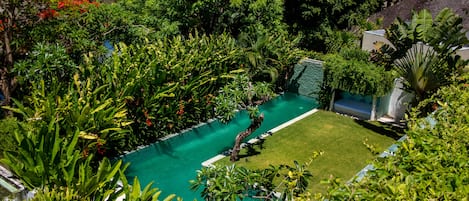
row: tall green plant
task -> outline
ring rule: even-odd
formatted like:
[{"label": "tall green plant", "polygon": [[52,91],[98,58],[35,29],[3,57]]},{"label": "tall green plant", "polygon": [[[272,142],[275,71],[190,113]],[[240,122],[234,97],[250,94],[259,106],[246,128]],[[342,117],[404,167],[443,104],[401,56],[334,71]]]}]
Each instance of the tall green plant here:
[{"label": "tall green plant", "polygon": [[232,165],[227,167],[218,166],[210,168],[204,168],[198,171],[196,179],[191,181],[191,189],[194,191],[202,189],[201,196],[207,200],[234,200],[248,198],[256,195],[257,194],[265,196],[269,192],[263,192],[262,188],[268,187],[265,190],[271,189],[271,179],[273,179],[276,172],[253,170]]},{"label": "tall green plant", "polygon": [[[32,84],[32,93],[24,102],[14,99],[14,107],[3,107],[20,115],[21,119],[35,126],[36,123],[54,121],[59,124],[60,130],[59,137],[66,138],[72,137],[77,129],[81,132],[79,133],[81,149],[86,156],[89,153],[96,153],[101,156],[105,155],[106,151],[115,154],[120,152],[129,145],[125,143],[125,137],[129,131],[128,127],[132,122],[127,119],[127,111],[124,104],[118,100],[111,98],[101,92],[106,86],[97,87],[93,86],[90,80],[83,81],[79,80],[79,75],[75,74],[73,83],[69,86],[67,90],[57,89],[54,91],[46,91],[44,80]],[[57,92],[57,90],[66,91],[61,93]]]},{"label": "tall green plant", "polygon": [[26,94],[31,93],[32,85],[43,80],[47,91],[53,91],[60,90],[59,93],[63,93],[63,89],[66,89],[72,80],[72,76],[78,69],[77,65],[75,64],[62,46],[57,44],[38,43],[33,48],[27,59],[17,62],[11,72],[16,75],[21,93]]},{"label": "tall green plant", "polygon": [[[93,155],[84,156],[78,149],[78,144],[80,131],[76,130],[71,138],[64,138],[60,136],[60,125],[57,120],[53,120],[49,123],[43,121],[37,120],[33,127],[21,127],[15,132],[15,137],[19,145],[17,149],[5,152],[5,158],[0,161],[7,165],[22,181],[25,186],[30,190],[37,190],[41,192],[32,199],[35,200],[116,200],[119,196],[126,195],[126,200],[157,200],[159,194],[156,189],[152,189],[149,184],[142,192],[138,184],[138,180],[134,180],[134,186],[129,186],[124,174],[127,165],[123,165],[121,160],[111,163],[109,159],[103,158],[95,168]],[[166,198],[171,201],[175,196]],[[119,181],[123,181],[123,185],[119,186]]]},{"label": "tall green plant", "polygon": [[274,97],[274,94],[267,84],[263,83],[258,87],[258,83],[253,83],[247,75],[243,74],[235,75],[233,81],[222,88],[219,96],[215,97],[216,105],[216,113],[223,123],[229,121],[234,117],[237,109],[246,110],[249,114],[251,121],[251,123],[247,129],[236,136],[234,145],[232,151],[230,160],[234,162],[234,161],[238,160],[238,154],[240,150],[241,142],[255,131],[262,124],[264,117],[263,113],[259,113],[258,105]]},{"label": "tall green plant", "polygon": [[[308,185],[308,180],[314,175],[306,169],[311,163],[314,160],[322,154],[322,152],[315,152],[309,161],[304,164],[300,164],[294,160],[294,166],[286,165],[273,166],[263,169],[250,169],[234,165],[228,166],[217,166],[205,168],[199,170],[196,178],[191,181],[191,189],[194,191],[202,189],[201,196],[207,200],[230,200],[247,199],[252,198],[266,200],[294,200],[303,197],[308,197],[306,193]],[[280,192],[280,196],[277,195]]]},{"label": "tall green plant", "polygon": [[404,86],[407,91],[416,95],[415,99],[418,103],[423,100],[431,94],[435,92],[440,87],[448,83],[445,77],[446,72],[441,69],[445,64],[443,60],[439,58],[436,52],[430,48],[425,48],[423,44],[416,44],[411,50],[410,48],[403,58],[399,59],[394,62],[395,68],[399,75],[403,77],[405,81]]},{"label": "tall green plant", "polygon": [[[447,8],[440,11],[437,16],[433,20],[430,12],[425,9],[417,13],[414,13],[410,25],[399,19],[386,31],[386,38],[392,43],[393,47],[384,44],[377,53],[382,54],[377,58],[381,58],[386,62],[393,62],[398,72],[404,79],[408,89],[415,94],[417,102],[429,97],[438,88],[449,83],[452,78],[457,75],[464,64],[459,55],[455,55],[456,51],[469,42],[465,35],[466,31],[462,28],[462,18],[457,15]],[[424,48],[420,43],[426,44],[429,48]]]},{"label": "tall green plant", "polygon": [[60,136],[60,126],[54,119],[49,122],[39,122],[35,125],[37,129],[29,129],[21,128],[15,133],[15,137],[18,144],[18,149],[13,151],[9,151],[4,154],[5,158],[1,160],[4,163],[17,175],[22,179],[24,185],[29,189],[40,188],[44,186],[52,186],[54,185],[67,186],[71,184],[76,173],[76,166],[77,162],[81,157],[80,151],[76,149],[78,140],[79,130],[75,131],[73,136],[69,139],[65,139]]},{"label": "tall green plant", "polygon": [[241,59],[245,67],[249,70],[248,75],[255,81],[263,81],[275,84],[275,89],[281,91],[285,90],[286,78],[288,78],[292,68],[299,60],[305,57],[310,56],[310,52],[299,49],[298,44],[301,38],[297,37],[292,38],[288,35],[284,33],[276,33],[260,30],[256,30],[258,31],[244,32],[239,35],[237,41],[240,47],[243,48]]},{"label": "tall green plant", "polygon": [[93,56],[89,55],[86,60],[86,64],[80,70],[83,76],[88,77],[98,85],[107,85],[102,92],[125,102],[129,118],[134,121],[133,130],[135,135],[128,142],[132,144],[146,144],[166,135],[173,133],[213,117],[213,98],[219,88],[225,84],[228,80],[224,75],[231,71],[239,68],[241,64],[240,58],[241,49],[236,47],[235,40],[227,35],[211,36],[197,34],[187,38],[177,37],[171,39],[159,40],[154,43],[128,46],[122,43],[118,45],[115,53],[102,65],[96,62]]}]

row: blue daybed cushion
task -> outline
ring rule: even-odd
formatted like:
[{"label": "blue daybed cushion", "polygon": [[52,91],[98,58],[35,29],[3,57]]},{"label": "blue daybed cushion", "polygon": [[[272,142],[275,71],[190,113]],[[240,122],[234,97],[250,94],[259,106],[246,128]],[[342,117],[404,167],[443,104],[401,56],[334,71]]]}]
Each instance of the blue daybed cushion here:
[{"label": "blue daybed cushion", "polygon": [[355,100],[349,99],[341,99],[334,102],[334,110],[338,112],[343,113],[349,114],[363,118],[369,118],[371,114],[371,108],[372,108],[371,104],[368,104],[364,102],[359,102]]}]

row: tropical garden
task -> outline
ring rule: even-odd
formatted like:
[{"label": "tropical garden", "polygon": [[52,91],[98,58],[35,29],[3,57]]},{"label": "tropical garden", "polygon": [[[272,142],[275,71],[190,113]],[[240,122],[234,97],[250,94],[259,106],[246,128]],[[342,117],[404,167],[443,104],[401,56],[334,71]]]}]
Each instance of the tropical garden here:
[{"label": "tropical garden", "polygon": [[[263,116],[256,107],[284,90],[294,64],[306,57],[324,60],[324,85],[318,101],[326,108],[335,89],[363,95],[382,96],[392,88],[392,79],[403,77],[406,89],[416,95],[408,119],[408,140],[402,142],[395,156],[374,161],[375,169],[359,182],[347,184],[335,177],[325,181],[329,186],[327,193],[312,196],[305,193],[308,186],[304,179],[310,174],[304,167],[309,164],[281,165],[268,169],[252,170],[233,166],[217,169],[203,169],[198,177],[203,181],[193,188],[202,188],[203,197],[209,200],[242,199],[241,194],[212,194],[205,177],[223,180],[225,174],[239,175],[250,180],[236,186],[237,192],[257,188],[274,189],[273,176],[283,176],[289,180],[282,195],[284,199],[372,200],[445,199],[467,199],[469,182],[467,122],[468,85],[467,62],[453,53],[468,42],[461,24],[462,19],[447,8],[434,17],[426,10],[415,13],[409,24],[399,19],[385,32],[392,45],[379,44],[371,53],[360,51],[357,43],[363,30],[373,29],[379,25],[365,21],[368,16],[382,8],[384,0],[341,1],[223,0],[118,0],[112,3],[86,0],[1,0],[0,5],[0,59],[0,101],[2,106],[0,123],[1,163],[17,175],[28,190],[37,190],[33,200],[114,200],[123,195],[126,200],[159,200],[160,191],[149,184],[141,187],[138,178],[129,182],[124,173],[128,165],[119,160],[110,160],[121,154],[216,117],[228,122],[234,115],[235,109],[247,109],[252,122],[233,142],[235,151],[239,151],[239,143],[262,123]],[[437,121],[437,125],[428,125],[424,118],[430,115]],[[239,158],[234,151],[231,159],[235,161]],[[321,157],[318,151],[310,160]],[[174,200],[177,194],[162,199]],[[432,48],[423,48],[421,44],[427,44]],[[431,110],[435,104],[439,110]]]}]

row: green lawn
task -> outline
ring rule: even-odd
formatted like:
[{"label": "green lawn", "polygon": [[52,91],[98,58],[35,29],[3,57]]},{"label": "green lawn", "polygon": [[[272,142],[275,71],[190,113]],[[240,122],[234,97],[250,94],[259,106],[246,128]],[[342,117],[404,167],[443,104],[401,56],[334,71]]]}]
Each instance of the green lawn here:
[{"label": "green lawn", "polygon": [[[255,150],[259,153],[252,155],[246,155],[246,149],[241,150],[242,157],[236,164],[250,168],[266,168],[271,164],[275,165],[282,164],[293,164],[294,159],[302,164],[309,159],[314,151],[322,151],[325,153],[315,160],[308,169],[314,174],[309,186],[310,192],[314,193],[326,191],[327,186],[320,184],[321,180],[329,178],[331,175],[342,178],[345,181],[351,178],[377,156],[372,154],[363,143],[364,139],[368,138],[368,143],[377,147],[379,152],[382,152],[395,142],[395,138],[399,137],[399,134],[387,127],[378,123],[370,123],[366,121],[359,121],[330,112],[320,111],[266,138],[263,144],[254,146]],[[230,164],[229,157],[227,157],[216,163],[220,165]]]}]

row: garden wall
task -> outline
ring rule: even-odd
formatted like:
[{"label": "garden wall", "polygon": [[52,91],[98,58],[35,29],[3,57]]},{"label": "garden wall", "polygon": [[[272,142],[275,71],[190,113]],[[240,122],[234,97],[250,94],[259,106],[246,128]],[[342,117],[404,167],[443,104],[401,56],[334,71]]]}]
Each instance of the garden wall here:
[{"label": "garden wall", "polygon": [[403,82],[402,78],[395,79],[394,86],[394,87],[392,91],[381,99],[383,102],[387,107],[388,108],[382,108],[384,109],[383,114],[387,115],[387,116],[391,117],[397,122],[404,119],[406,111],[410,110],[409,109],[409,104],[413,98],[413,95],[408,93],[407,92],[403,90]]},{"label": "garden wall", "polygon": [[288,91],[290,92],[297,93],[301,95],[311,97],[317,100],[321,90],[321,86],[323,81],[323,70],[322,61],[315,60],[311,59],[304,59],[294,66],[294,71],[292,77],[289,78],[288,83]]}]

